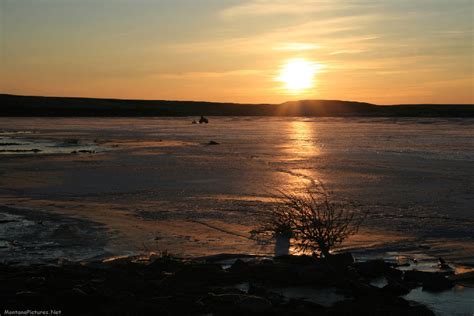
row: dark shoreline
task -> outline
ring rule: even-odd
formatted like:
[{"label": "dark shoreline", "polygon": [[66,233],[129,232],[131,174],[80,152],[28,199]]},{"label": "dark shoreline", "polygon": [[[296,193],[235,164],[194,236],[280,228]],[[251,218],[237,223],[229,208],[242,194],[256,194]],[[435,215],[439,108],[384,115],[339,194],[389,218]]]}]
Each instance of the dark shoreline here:
[{"label": "dark shoreline", "polygon": [[332,100],[310,100],[292,101],[279,104],[248,104],[188,101],[148,100],[133,100],[63,97],[21,96],[5,94],[0,94],[0,117],[163,117],[198,116],[202,115],[209,116],[278,116],[289,117],[293,116],[308,117],[474,117],[474,104],[415,104],[382,106],[363,102]]},{"label": "dark shoreline", "polygon": [[[61,310],[63,314],[89,315],[94,314],[143,314],[156,313],[160,315],[313,315],[435,315],[426,306],[400,297],[421,285],[425,290],[437,292],[449,289],[457,282],[446,278],[447,273],[403,272],[382,260],[354,263],[351,254],[342,254],[328,261],[305,256],[286,256],[269,259],[238,258],[227,268],[223,269],[222,256],[212,256],[198,260],[180,259],[164,253],[145,257],[137,256],[101,261],[78,263],[64,262],[60,265],[0,266],[1,275],[0,294],[2,310]],[[303,299],[287,298],[271,289],[275,287],[297,286],[318,291],[332,291],[341,298],[329,306]],[[370,284],[375,277],[386,277],[388,285],[380,288]]]}]

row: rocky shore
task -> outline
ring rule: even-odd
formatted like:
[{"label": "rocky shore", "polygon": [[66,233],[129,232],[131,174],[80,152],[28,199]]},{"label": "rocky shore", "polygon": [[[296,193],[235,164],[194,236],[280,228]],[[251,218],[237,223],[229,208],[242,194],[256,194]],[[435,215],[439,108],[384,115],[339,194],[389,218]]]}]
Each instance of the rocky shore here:
[{"label": "rocky shore", "polygon": [[[431,273],[412,270],[403,272],[392,265],[381,260],[355,262],[350,254],[339,254],[329,260],[317,259],[306,256],[286,256],[271,258],[259,258],[249,256],[219,255],[187,260],[176,258],[166,254],[117,258],[101,261],[81,263],[63,262],[57,265],[0,266],[0,303],[2,310],[60,310],[63,315],[129,314],[186,315],[402,315],[435,315],[430,309],[416,302],[406,300],[401,297],[414,288],[422,286],[426,291],[440,291],[451,288],[458,282],[472,281],[473,275],[449,277],[449,273]],[[332,304],[319,304],[307,299],[285,297],[273,288],[297,287],[316,290],[333,291],[341,298]],[[381,288],[371,284],[372,280],[381,277],[386,278],[386,285]]]}]

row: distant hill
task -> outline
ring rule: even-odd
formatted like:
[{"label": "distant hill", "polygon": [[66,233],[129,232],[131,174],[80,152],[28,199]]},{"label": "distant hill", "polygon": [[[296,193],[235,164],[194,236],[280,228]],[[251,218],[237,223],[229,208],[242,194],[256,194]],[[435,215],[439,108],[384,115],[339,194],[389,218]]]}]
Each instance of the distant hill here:
[{"label": "distant hill", "polygon": [[349,101],[329,100],[307,100],[286,102],[281,104],[246,104],[207,102],[185,101],[144,100],[104,99],[65,97],[21,96],[5,94],[0,94],[0,116],[141,116],[262,116],[340,116],[411,117],[474,117],[474,105],[456,105],[420,104],[383,106],[367,103]]}]

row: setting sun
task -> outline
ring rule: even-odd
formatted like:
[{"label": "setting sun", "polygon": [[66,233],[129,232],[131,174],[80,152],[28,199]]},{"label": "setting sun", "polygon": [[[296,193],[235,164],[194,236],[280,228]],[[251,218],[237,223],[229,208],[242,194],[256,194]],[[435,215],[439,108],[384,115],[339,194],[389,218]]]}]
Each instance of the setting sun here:
[{"label": "setting sun", "polygon": [[303,59],[291,59],[286,62],[281,68],[279,76],[277,77],[277,81],[283,82],[286,90],[293,92],[300,92],[307,89],[314,87],[314,77],[315,75],[321,67],[317,64],[313,62]]}]

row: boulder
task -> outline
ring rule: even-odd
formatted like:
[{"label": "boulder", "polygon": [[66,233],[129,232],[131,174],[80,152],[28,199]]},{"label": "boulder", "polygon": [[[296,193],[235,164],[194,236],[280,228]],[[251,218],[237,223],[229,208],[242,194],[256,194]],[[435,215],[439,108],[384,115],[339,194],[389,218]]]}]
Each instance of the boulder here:
[{"label": "boulder", "polygon": [[244,312],[248,312],[258,314],[264,313],[268,311],[272,308],[272,304],[266,299],[261,297],[249,295],[244,295],[242,299],[236,303],[236,308],[243,311]]},{"label": "boulder", "polygon": [[306,265],[297,268],[296,271],[298,279],[298,284],[302,284],[321,285],[326,284],[328,279],[332,276],[326,269],[322,269],[319,265]]},{"label": "boulder", "polygon": [[408,294],[411,290],[410,286],[403,282],[401,279],[387,278],[388,284],[381,289],[385,293],[396,296],[400,296]]},{"label": "boulder", "polygon": [[251,274],[251,271],[249,267],[249,263],[246,262],[240,259],[237,259],[228,270],[231,275],[237,280],[239,280],[243,281],[247,279],[248,279]]},{"label": "boulder", "polygon": [[425,272],[412,270],[410,271],[405,271],[404,276],[404,280],[410,282],[415,282],[423,287],[423,290],[427,291],[431,291],[435,292],[447,290],[454,286],[454,282],[451,280],[445,277],[445,274],[441,273]]},{"label": "boulder", "polygon": [[289,264],[300,265],[300,266],[318,263],[321,262],[315,258],[311,256],[305,255],[299,255],[301,256],[295,255],[283,255],[274,257],[274,262],[280,262]]},{"label": "boulder", "polygon": [[249,274],[251,279],[259,281],[265,283],[269,283],[281,285],[286,285],[293,284],[297,278],[295,267],[287,264],[269,261],[264,261],[249,265]]},{"label": "boulder", "polygon": [[338,254],[335,254],[330,256],[326,258],[326,261],[332,266],[338,269],[344,269],[348,266],[353,264],[354,262],[354,258],[352,254],[350,253],[342,253]]},{"label": "boulder", "polygon": [[448,279],[465,286],[474,287],[474,271],[469,272],[453,275],[449,276]]},{"label": "boulder", "polygon": [[371,261],[359,262],[355,263],[354,266],[358,273],[363,276],[369,278],[382,277],[380,276],[400,277],[403,273],[399,270],[395,269],[389,264],[382,260],[369,260]]}]

